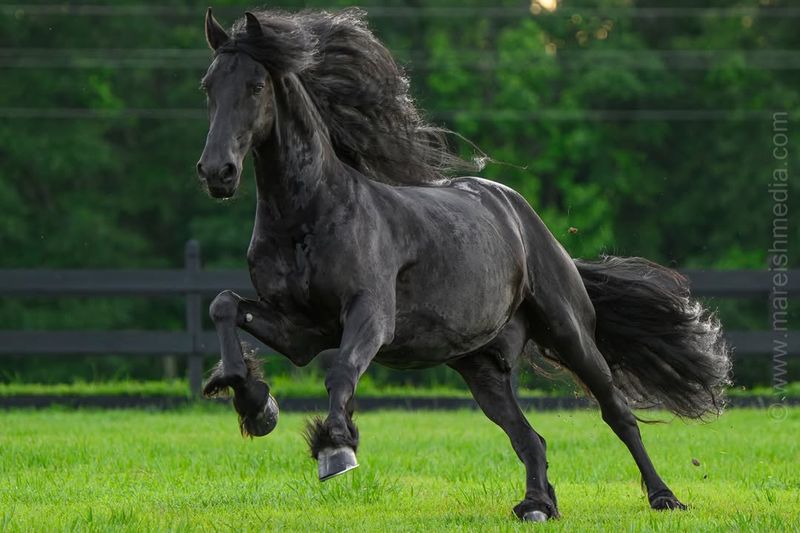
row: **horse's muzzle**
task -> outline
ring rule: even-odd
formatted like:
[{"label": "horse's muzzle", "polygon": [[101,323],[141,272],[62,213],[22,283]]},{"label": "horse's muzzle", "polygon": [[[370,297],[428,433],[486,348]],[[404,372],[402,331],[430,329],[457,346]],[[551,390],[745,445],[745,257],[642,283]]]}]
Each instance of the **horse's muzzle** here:
[{"label": "horse's muzzle", "polygon": [[201,160],[197,165],[197,172],[200,179],[206,186],[210,195],[215,198],[230,198],[235,192],[238,184],[239,176],[239,170],[235,164],[231,162],[227,162],[223,164],[206,164]]}]

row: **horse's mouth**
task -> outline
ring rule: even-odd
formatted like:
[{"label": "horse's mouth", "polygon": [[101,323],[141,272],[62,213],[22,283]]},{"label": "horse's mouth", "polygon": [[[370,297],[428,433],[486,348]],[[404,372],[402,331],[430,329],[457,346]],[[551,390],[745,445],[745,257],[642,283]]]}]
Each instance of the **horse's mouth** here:
[{"label": "horse's mouth", "polygon": [[207,185],[208,194],[213,198],[220,199],[224,199],[231,198],[235,194],[236,190],[234,187],[215,186]]}]

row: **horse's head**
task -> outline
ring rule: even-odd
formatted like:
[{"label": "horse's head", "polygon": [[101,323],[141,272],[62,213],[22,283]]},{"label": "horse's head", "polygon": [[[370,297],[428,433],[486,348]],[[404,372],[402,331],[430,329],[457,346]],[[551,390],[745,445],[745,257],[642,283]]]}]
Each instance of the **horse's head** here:
[{"label": "horse's head", "polygon": [[[210,125],[204,150],[197,165],[198,176],[207,188],[210,195],[216,198],[230,198],[236,191],[239,184],[244,158],[251,148],[268,136],[274,122],[274,109],[273,86],[267,70],[263,65],[244,53],[235,53],[235,47],[229,52],[223,47],[230,43],[230,37],[214,18],[209,8],[206,17],[205,28],[207,43],[217,54],[201,82],[201,86],[206,93]],[[261,31],[258,21],[252,14],[246,13],[248,31]]]}]

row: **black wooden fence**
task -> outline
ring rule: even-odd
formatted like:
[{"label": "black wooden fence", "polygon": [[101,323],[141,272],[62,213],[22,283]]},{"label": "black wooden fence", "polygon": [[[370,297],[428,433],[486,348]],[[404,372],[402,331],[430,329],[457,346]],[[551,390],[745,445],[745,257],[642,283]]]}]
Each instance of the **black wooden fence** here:
[{"label": "black wooden fence", "polygon": [[[0,330],[0,355],[47,354],[57,355],[65,354],[182,355],[188,357],[188,378],[192,394],[198,394],[201,386],[203,356],[218,353],[216,333],[203,329],[202,297],[215,295],[223,289],[231,289],[243,295],[253,295],[253,289],[247,272],[243,270],[202,270],[199,245],[196,241],[189,241],[185,248],[185,264],[183,269],[109,270],[28,270],[0,269],[0,296],[22,297],[39,296],[170,296],[180,295],[185,297],[186,328],[182,331],[150,331],[132,330],[110,331],[14,331]],[[690,278],[694,295],[727,298],[744,298],[763,297],[765,313],[770,310],[773,285],[773,273],[768,271],[716,271],[688,270],[683,273]],[[731,331],[726,334],[738,357],[771,356],[775,337],[788,344],[787,356],[800,356],[800,331],[779,332],[767,331]],[[788,284],[780,288],[792,295],[800,294],[800,269],[787,272]],[[258,342],[244,334],[247,340],[258,346]]]}]

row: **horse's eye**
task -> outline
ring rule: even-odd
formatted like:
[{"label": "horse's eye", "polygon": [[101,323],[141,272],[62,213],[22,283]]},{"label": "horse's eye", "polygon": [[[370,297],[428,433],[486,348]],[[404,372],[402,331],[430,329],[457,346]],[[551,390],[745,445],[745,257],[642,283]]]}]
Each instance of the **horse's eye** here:
[{"label": "horse's eye", "polygon": [[253,87],[253,94],[260,94],[263,90],[265,88],[265,84],[263,83],[256,83]]}]

